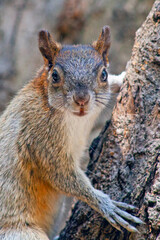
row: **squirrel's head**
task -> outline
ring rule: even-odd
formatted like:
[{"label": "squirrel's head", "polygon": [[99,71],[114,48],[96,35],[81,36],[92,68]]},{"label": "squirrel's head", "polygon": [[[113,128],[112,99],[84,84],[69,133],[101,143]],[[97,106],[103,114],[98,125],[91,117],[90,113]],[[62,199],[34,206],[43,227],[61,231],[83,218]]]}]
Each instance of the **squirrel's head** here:
[{"label": "squirrel's head", "polygon": [[55,42],[49,32],[45,31],[40,31],[39,36],[39,48],[43,56],[44,60],[45,66],[48,72],[47,87],[48,102],[51,107],[58,109],[66,109],[78,116],[83,116],[90,112],[94,109],[103,109],[107,104],[109,100],[109,89],[107,68],[108,60],[108,51],[111,43],[110,36],[110,28],[106,25],[102,30],[102,31],[97,41],[96,41],[91,45],[66,45],[62,46],[59,43]]}]

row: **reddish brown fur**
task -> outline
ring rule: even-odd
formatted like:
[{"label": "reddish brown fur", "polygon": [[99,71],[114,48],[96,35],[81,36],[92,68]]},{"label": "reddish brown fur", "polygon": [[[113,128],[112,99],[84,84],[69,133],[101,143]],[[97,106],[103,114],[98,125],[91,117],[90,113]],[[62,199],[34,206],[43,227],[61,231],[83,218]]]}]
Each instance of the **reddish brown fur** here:
[{"label": "reddish brown fur", "polygon": [[49,111],[48,100],[48,96],[47,92],[48,86],[47,75],[48,77],[48,72],[45,68],[44,66],[43,69],[38,73],[37,77],[33,80],[32,79],[32,83],[33,89],[34,87],[38,95],[42,97],[43,102],[43,106],[46,111]]}]

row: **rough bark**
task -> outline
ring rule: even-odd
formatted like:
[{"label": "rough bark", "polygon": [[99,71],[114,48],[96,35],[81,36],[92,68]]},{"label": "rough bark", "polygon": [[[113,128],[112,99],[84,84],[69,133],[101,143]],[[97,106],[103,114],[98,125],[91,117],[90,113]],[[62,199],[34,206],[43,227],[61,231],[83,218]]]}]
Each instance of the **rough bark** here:
[{"label": "rough bark", "polygon": [[129,203],[138,207],[139,211],[136,214],[147,224],[138,227],[140,233],[136,234],[132,234],[124,230],[120,232],[110,226],[106,220],[85,204],[81,202],[77,203],[72,211],[72,215],[60,235],[60,240],[71,239],[85,239],[89,240],[100,239],[113,239],[122,240],[133,239],[140,240],[149,239],[151,240],[160,239],[160,143],[160,99],[157,98],[160,96],[160,48],[160,1],[156,0],[154,5],[146,20],[137,32],[131,59],[128,64],[126,77],[121,92],[118,97],[118,101],[113,113],[111,122],[107,123],[105,127],[98,138],[94,140],[90,149],[90,155],[91,159],[88,168],[87,173],[95,188],[100,189],[109,194],[112,199]]}]

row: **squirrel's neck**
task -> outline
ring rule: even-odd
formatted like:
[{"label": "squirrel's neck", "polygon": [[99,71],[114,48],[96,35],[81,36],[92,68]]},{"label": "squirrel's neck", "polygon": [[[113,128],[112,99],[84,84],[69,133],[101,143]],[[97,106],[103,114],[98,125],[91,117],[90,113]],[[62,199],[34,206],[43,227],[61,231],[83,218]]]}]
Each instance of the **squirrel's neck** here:
[{"label": "squirrel's neck", "polygon": [[67,140],[67,148],[68,154],[70,154],[74,160],[74,161],[78,162],[83,155],[84,151],[86,148],[89,136],[90,133],[95,121],[97,117],[97,114],[94,112],[82,117],[80,117],[76,116],[71,113],[66,111],[64,115],[65,124]]}]

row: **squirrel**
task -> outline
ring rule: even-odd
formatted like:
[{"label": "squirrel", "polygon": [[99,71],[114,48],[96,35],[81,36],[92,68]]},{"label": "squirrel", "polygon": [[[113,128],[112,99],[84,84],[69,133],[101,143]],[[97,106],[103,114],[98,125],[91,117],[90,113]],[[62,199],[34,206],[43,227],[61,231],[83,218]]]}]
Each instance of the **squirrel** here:
[{"label": "squirrel", "polygon": [[108,85],[108,52],[111,42],[109,26],[104,26],[98,40],[89,45],[62,45],[56,42],[48,31],[42,29],[39,33],[39,48],[44,60],[44,65],[40,70],[35,78],[30,81],[14,98],[0,118],[0,240],[8,240],[12,239],[17,240],[39,239],[44,240],[50,239],[52,228],[59,209],[59,203],[63,194],[74,197],[85,202],[92,208],[98,212],[116,229],[121,230],[121,226],[134,233],[138,230],[128,222],[128,220],[138,224],[143,223],[140,219],[128,213],[126,210],[133,210],[135,207],[126,203],[119,202],[111,200],[109,196],[101,191],[94,188],[80,166],[80,159],[83,154],[90,132],[97,118],[105,107],[106,107],[112,93],[118,91],[113,85]]}]

